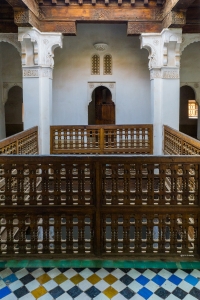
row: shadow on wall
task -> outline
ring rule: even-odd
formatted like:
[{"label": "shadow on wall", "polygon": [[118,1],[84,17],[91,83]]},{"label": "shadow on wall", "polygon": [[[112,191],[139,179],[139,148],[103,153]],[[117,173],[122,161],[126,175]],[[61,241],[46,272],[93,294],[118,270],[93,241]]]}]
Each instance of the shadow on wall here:
[{"label": "shadow on wall", "polygon": [[23,111],[22,113],[23,107],[23,103],[22,88],[17,86],[14,86],[9,90],[8,95],[8,99],[5,104],[5,113],[6,133],[6,137],[8,137],[19,132],[23,131]]},{"label": "shadow on wall", "polygon": [[188,117],[188,100],[195,100],[195,93],[193,89],[189,86],[182,86],[180,89],[180,112],[179,127],[179,131],[180,131],[194,138],[197,138],[197,119]]}]

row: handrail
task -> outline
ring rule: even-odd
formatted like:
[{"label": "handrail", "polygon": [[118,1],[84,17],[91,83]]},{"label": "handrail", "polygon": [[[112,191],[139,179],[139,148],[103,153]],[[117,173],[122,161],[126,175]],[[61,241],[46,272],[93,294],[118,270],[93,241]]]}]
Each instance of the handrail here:
[{"label": "handrail", "polygon": [[0,140],[0,154],[38,154],[38,127],[36,126],[21,132],[9,137],[2,140]]},{"label": "handrail", "polygon": [[116,154],[118,153],[151,154],[153,153],[153,125],[149,124],[144,124],[138,125],[82,125],[60,126],[50,126],[50,154],[107,154],[111,153]]},{"label": "handrail", "polygon": [[168,126],[164,125],[163,129],[164,133],[164,139],[163,150],[164,154],[177,155],[200,155],[200,141],[197,140],[187,135],[172,128]]}]

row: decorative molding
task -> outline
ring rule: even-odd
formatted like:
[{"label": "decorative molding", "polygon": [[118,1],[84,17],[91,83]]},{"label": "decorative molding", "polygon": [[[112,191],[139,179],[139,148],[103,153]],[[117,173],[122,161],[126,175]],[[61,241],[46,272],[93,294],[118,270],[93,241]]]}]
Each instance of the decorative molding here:
[{"label": "decorative molding", "polygon": [[6,42],[11,44],[16,48],[20,55],[21,55],[21,45],[19,41],[18,43],[18,34],[16,33],[0,33],[0,42]]},{"label": "decorative molding", "polygon": [[161,70],[152,69],[151,71],[150,69],[150,80],[158,78],[162,78],[162,74]]},{"label": "decorative molding", "polygon": [[[195,94],[195,99],[198,103],[200,106],[200,82],[180,82],[180,87],[187,86],[189,86],[194,90]],[[193,98],[192,100],[194,100]]]},{"label": "decorative molding", "polygon": [[24,68],[23,69],[23,77],[31,78],[48,77],[50,79],[52,79],[52,69],[50,68],[40,68],[36,69],[30,68],[32,69]]},{"label": "decorative molding", "polygon": [[18,86],[22,88],[22,82],[3,82],[3,96],[2,101],[5,106],[5,104],[8,98],[8,93],[11,88],[15,86]]},{"label": "decorative molding", "polygon": [[162,68],[160,69],[151,69],[150,72],[150,80],[151,80],[159,78],[166,79],[178,79],[180,78],[179,73],[179,68],[173,70],[169,68],[170,69],[166,68]]},{"label": "decorative molding", "polygon": [[[62,39],[63,37],[61,33],[45,33],[41,32],[35,28],[23,27],[24,28],[20,27],[19,30],[18,39],[21,43],[22,47],[22,65],[27,67],[29,66],[33,67],[31,62],[33,61],[34,65],[53,68],[54,64],[54,51],[56,47],[61,47],[62,49]],[[31,40],[31,43],[28,41],[27,40]],[[34,54],[29,54],[32,53]]]},{"label": "decorative molding", "polygon": [[111,91],[112,95],[112,100],[115,104],[116,100],[116,83],[114,82],[88,82],[88,105],[92,100],[92,94],[94,90],[95,89],[100,86],[104,86],[108,88]]},{"label": "decorative molding", "polygon": [[185,48],[191,44],[191,43],[200,42],[200,33],[193,33],[189,34],[183,34],[183,37],[181,47],[180,49],[181,53],[183,52]]},{"label": "decorative molding", "polygon": [[94,9],[93,16],[91,17],[95,20],[110,20],[111,13],[112,12],[104,9]]},{"label": "decorative molding", "polygon": [[177,70],[173,70],[173,71],[171,70],[167,70],[163,71],[163,76],[161,76],[165,79],[178,79],[180,78],[179,73],[179,69]]},{"label": "decorative molding", "polygon": [[106,50],[108,48],[108,44],[104,43],[97,43],[93,45],[94,47],[97,51],[101,51],[101,52]]}]

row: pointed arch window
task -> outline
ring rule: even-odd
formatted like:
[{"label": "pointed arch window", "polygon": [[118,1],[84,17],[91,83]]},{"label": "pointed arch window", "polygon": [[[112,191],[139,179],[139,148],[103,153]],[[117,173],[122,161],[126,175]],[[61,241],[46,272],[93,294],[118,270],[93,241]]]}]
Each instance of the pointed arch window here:
[{"label": "pointed arch window", "polygon": [[112,75],[112,56],[110,54],[106,54],[104,57],[103,70],[104,68],[104,75]]},{"label": "pointed arch window", "polygon": [[197,119],[198,117],[198,103],[194,100],[188,100],[188,118]]},{"label": "pointed arch window", "polygon": [[96,54],[92,56],[91,69],[91,74],[94,75],[100,75],[100,59],[99,55]]}]

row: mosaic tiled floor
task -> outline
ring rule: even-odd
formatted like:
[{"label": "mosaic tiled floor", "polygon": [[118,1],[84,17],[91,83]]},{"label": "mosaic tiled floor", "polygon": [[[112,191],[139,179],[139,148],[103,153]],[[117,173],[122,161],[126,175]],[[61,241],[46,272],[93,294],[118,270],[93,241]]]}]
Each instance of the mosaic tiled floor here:
[{"label": "mosaic tiled floor", "polygon": [[14,299],[27,300],[37,299],[44,300],[51,300],[55,299],[62,300],[68,300],[72,299],[79,300],[87,300],[91,299],[100,300],[106,300],[110,299],[117,300],[123,300],[127,299],[138,300],[142,300],[146,299],[153,300],[165,299],[170,300],[175,300],[179,299],[190,300],[200,299],[200,273],[199,268],[193,269],[185,269],[176,268],[172,269],[164,268],[112,268],[102,267],[98,268],[90,267],[78,268],[68,267],[38,267],[34,268],[28,266],[23,268],[15,267],[0,268],[0,299],[7,300],[16,300]]}]

